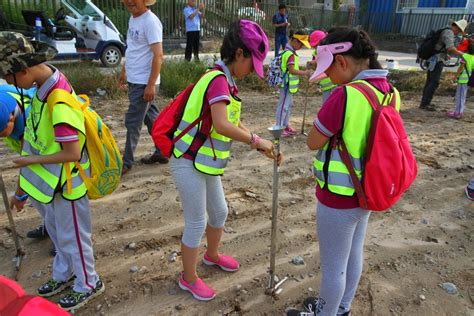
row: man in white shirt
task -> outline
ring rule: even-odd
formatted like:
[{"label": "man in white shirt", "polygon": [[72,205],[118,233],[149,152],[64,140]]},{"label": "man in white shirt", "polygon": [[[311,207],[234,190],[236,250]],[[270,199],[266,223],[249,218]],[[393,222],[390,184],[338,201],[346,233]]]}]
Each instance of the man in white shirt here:
[{"label": "man in white shirt", "polygon": [[[153,123],[158,115],[158,109],[153,103],[160,84],[160,72],[163,59],[162,36],[162,25],[158,17],[146,7],[154,4],[157,0],[123,0],[124,5],[132,15],[129,21],[129,26],[127,34],[127,41],[126,60],[119,81],[119,86],[124,89],[128,83],[129,108],[125,116],[125,124],[127,131],[125,149],[123,155],[123,175],[131,169],[134,161],[134,153],[140,137],[140,132],[144,122],[151,135]],[[141,159],[141,163],[150,164],[157,162],[167,164],[168,158],[161,155],[159,149],[155,147],[155,151],[151,156]]]}]

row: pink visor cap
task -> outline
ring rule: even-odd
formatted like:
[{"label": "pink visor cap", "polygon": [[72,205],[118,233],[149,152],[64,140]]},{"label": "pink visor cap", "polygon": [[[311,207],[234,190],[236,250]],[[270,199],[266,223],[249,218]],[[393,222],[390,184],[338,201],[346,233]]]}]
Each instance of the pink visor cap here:
[{"label": "pink visor cap", "polygon": [[268,38],[263,30],[256,22],[247,20],[240,20],[240,36],[242,41],[247,48],[251,53],[253,66],[256,73],[260,78],[264,78],[263,62],[265,59],[269,50]]},{"label": "pink visor cap", "polygon": [[325,71],[332,65],[334,59],[334,55],[349,51],[352,47],[352,42],[342,42],[338,43],[331,44],[318,46],[317,49],[316,62],[317,66],[315,72],[311,76],[309,80],[312,81],[317,81],[322,79],[326,77]]}]

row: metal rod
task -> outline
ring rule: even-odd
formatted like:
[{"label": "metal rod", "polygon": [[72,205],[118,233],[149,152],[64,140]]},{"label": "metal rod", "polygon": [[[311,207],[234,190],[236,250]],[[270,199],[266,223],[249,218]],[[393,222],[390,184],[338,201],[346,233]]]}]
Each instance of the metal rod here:
[{"label": "metal rod", "polygon": [[309,91],[309,84],[310,86],[309,79],[308,81],[305,88],[305,92],[304,109],[302,124],[301,129],[301,134],[307,136],[307,135],[305,132],[305,122],[307,110],[308,97]]},{"label": "metal rod", "polygon": [[2,194],[2,199],[3,199],[6,212],[9,222],[15,244],[16,250],[17,251],[15,259],[16,259],[15,269],[17,272],[15,275],[15,279],[20,268],[21,262],[24,252],[21,246],[17,232],[16,227],[10,207],[10,206],[2,174],[0,174],[0,190]]},{"label": "metal rod", "polygon": [[270,277],[269,288],[273,290],[275,283],[275,260],[277,240],[277,223],[278,201],[278,186],[279,174],[278,157],[280,145],[280,141],[279,136],[274,138],[274,154],[275,158],[274,163],[273,178],[273,182],[272,189],[273,187],[272,198],[272,212],[271,235],[271,240],[270,263]]},{"label": "metal rod", "polygon": [[274,289],[277,290],[284,282],[288,280],[288,276],[287,276],[284,278],[276,284]]}]

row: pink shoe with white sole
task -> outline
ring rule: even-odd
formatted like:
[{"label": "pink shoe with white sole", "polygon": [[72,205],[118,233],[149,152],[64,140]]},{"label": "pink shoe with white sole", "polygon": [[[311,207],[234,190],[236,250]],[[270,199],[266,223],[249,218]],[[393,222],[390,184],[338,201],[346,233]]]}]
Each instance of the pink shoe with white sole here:
[{"label": "pink shoe with white sole", "polygon": [[229,272],[234,272],[238,270],[240,266],[239,262],[234,258],[230,256],[220,255],[219,256],[219,260],[216,262],[211,259],[206,252],[204,255],[203,261],[205,265],[211,266],[215,265],[219,266],[222,270]]},{"label": "pink shoe with white sole", "polygon": [[198,300],[203,301],[209,301],[216,297],[215,291],[199,278],[192,284],[186,282],[183,277],[182,273],[179,278],[179,282],[178,283],[180,288],[183,290],[190,292],[193,296],[195,298]]}]

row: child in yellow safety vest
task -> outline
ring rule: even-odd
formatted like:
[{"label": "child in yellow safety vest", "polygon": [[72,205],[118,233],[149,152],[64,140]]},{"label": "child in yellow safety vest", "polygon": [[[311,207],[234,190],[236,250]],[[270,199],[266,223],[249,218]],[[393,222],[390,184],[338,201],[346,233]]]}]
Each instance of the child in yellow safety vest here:
[{"label": "child in yellow safety vest", "polygon": [[469,40],[467,52],[462,54],[461,63],[457,71],[456,77],[457,79],[457,88],[455,98],[455,110],[447,113],[447,117],[455,119],[461,119],[465,108],[468,87],[469,77],[471,76],[474,69],[474,45],[473,40]]},{"label": "child in yellow safety vest", "polygon": [[[349,28],[336,28],[329,31],[317,48],[316,69],[310,80],[319,80],[328,76],[337,86],[319,111],[307,140],[308,147],[312,150],[318,150],[312,166],[316,177],[316,196],[318,200],[316,219],[322,277],[318,297],[309,297],[304,300],[304,308],[313,315],[350,315],[351,305],[356,292],[363,268],[363,245],[370,211],[360,207],[358,198],[348,170],[343,164],[339,147],[330,145],[331,140],[341,134],[347,146],[354,166],[363,178],[363,166],[373,110],[367,98],[355,88],[346,84],[353,83],[363,84],[373,91],[381,103],[385,93],[399,101],[398,91],[392,89],[387,79],[388,71],[383,70],[377,59],[376,48],[365,31]],[[287,316],[308,315],[308,313],[293,309],[288,311]]]},{"label": "child in yellow safety vest", "polygon": [[[316,30],[311,33],[309,38],[309,42],[311,46],[314,50],[312,56],[312,60],[306,63],[311,66],[315,69],[316,65],[317,49],[318,44],[319,45],[320,41],[324,39],[327,33],[320,30]],[[331,81],[331,79],[327,77],[320,80],[319,82],[319,86],[322,92],[322,104],[326,101],[329,96],[334,88],[338,86]]]},{"label": "child in yellow safety vest", "polygon": [[181,200],[185,225],[181,241],[181,249],[183,272],[179,277],[178,284],[180,288],[191,293],[197,300],[208,301],[215,297],[215,291],[197,276],[196,272],[199,248],[202,236],[206,232],[207,248],[203,258],[204,264],[218,267],[225,271],[232,272],[237,271],[240,266],[239,262],[231,256],[220,254],[218,249],[228,212],[220,175],[222,175],[230,157],[230,147],[233,140],[249,144],[251,149],[257,149],[273,160],[273,144],[268,140],[264,140],[244,126],[240,120],[241,102],[237,96],[238,90],[233,78],[243,79],[254,71],[263,79],[263,62],[268,52],[268,39],[261,27],[253,21],[239,20],[232,24],[224,37],[220,51],[221,57],[213,69],[205,73],[195,85],[189,97],[180,123],[174,135],[176,136],[204,113],[208,113],[197,127],[191,129],[175,143],[171,160],[171,172]]},{"label": "child in yellow safety vest", "polygon": [[[73,283],[71,291],[59,299],[58,304],[68,311],[74,311],[104,292],[105,287],[95,270],[91,236],[92,229],[90,211],[86,186],[73,162],[79,162],[85,172],[89,174],[89,158],[85,146],[86,138],[83,112],[65,103],[57,103],[51,109],[46,101],[52,92],[58,89],[62,89],[75,96],[74,91],[63,74],[53,66],[43,63],[53,58],[57,53],[56,49],[41,42],[28,41],[22,34],[11,32],[0,32],[0,55],[5,57],[0,63],[0,74],[8,83],[24,89],[29,89],[36,83],[37,91],[33,98],[24,133],[21,157],[12,160],[20,170],[20,177],[16,195],[21,196],[27,195],[41,204],[45,211],[45,224],[50,237],[56,247],[56,254],[53,262],[51,279],[38,288],[37,294],[41,296],[52,296],[66,289]],[[19,211],[24,207],[25,201],[13,198],[11,202]],[[71,170],[70,186],[66,190],[66,169]]]},{"label": "child in yellow safety vest", "polygon": [[296,134],[296,130],[291,127],[289,123],[289,119],[293,102],[293,95],[298,91],[299,81],[299,76],[307,76],[311,74],[312,70],[299,70],[299,57],[296,52],[304,46],[310,49],[310,45],[308,41],[308,35],[303,31],[296,31],[295,33],[290,35],[290,40],[281,55],[281,71],[283,75],[283,81],[280,87],[280,95],[275,114],[276,120],[276,125],[283,126],[285,127],[281,137],[289,137]]},{"label": "child in yellow safety vest", "polygon": [[[30,110],[31,101],[36,92],[36,88],[27,89],[20,89],[10,85],[0,85],[0,136],[10,149],[13,152],[20,154],[26,119]],[[31,204],[38,210],[42,218],[43,224],[27,232],[26,236],[29,238],[42,239],[49,236],[48,235],[44,225],[44,218],[45,211],[41,204],[35,200],[31,200]],[[28,200],[28,195],[20,196],[15,194],[14,198],[21,202]],[[54,244],[50,254],[55,254]]]}]

